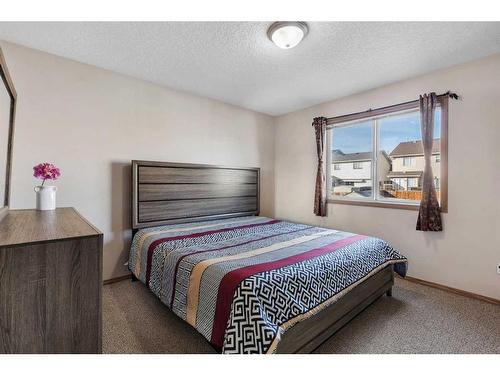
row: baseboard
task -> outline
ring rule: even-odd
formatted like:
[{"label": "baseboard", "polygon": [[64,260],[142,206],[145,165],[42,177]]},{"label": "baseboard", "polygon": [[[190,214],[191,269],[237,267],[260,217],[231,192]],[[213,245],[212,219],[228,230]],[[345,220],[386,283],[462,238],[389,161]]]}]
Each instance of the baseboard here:
[{"label": "baseboard", "polygon": [[103,281],[103,285],[111,284],[114,283],[129,279],[131,279],[132,275],[133,274],[128,274],[126,275],[110,279],[105,280]]},{"label": "baseboard", "polygon": [[[411,282],[431,287],[452,293],[471,298],[497,305],[500,305],[500,300],[493,298],[473,293],[450,287],[440,284],[408,276],[407,275],[404,279]],[[401,278],[398,274],[397,277]]]}]

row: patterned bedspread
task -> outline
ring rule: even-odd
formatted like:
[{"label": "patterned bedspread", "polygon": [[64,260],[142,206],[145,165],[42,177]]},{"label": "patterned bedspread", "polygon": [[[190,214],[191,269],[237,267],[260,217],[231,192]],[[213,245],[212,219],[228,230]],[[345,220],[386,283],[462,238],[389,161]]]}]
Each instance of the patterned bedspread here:
[{"label": "patterned bedspread", "polygon": [[247,217],[164,226],[140,230],[134,237],[129,260],[129,269],[144,283],[176,314],[198,330],[203,336],[224,353],[273,353],[283,332],[294,324],[314,314],[335,301],[352,288],[388,264],[395,264],[395,271],[404,276],[406,271],[406,258],[381,239],[328,229],[253,216]]}]

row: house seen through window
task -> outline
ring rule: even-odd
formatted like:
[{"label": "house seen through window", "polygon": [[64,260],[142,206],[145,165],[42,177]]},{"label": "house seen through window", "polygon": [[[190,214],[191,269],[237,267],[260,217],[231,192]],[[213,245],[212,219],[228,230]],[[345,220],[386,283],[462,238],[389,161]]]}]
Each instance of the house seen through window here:
[{"label": "house seen through window", "polygon": [[[329,198],[334,200],[373,201],[396,203],[418,204],[422,197],[422,181],[425,162],[424,157],[420,124],[420,116],[418,108],[401,112],[396,112],[373,118],[367,118],[353,122],[336,124],[330,127],[328,131],[329,142],[328,185]],[[431,161],[431,166],[434,177],[434,183],[439,200],[441,171],[440,167],[441,123],[441,109],[437,107],[435,113],[434,138]]]}]

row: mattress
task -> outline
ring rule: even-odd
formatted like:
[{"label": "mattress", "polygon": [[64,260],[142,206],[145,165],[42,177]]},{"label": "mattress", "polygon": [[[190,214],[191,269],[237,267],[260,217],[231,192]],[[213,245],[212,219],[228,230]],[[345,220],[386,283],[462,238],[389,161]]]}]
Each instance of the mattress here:
[{"label": "mattress", "polygon": [[129,268],[157,297],[177,315],[195,328],[216,348],[225,353],[273,353],[285,331],[298,322],[318,313],[360,283],[389,264],[394,264],[394,270],[404,277],[407,265],[406,258],[382,239],[346,232],[257,216],[163,226],[138,230],[133,239],[129,259]]}]

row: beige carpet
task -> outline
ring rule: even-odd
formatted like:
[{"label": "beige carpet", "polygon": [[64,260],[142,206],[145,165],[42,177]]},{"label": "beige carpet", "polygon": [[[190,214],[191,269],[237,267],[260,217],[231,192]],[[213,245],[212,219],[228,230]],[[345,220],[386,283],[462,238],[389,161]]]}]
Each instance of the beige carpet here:
[{"label": "beige carpet", "polygon": [[[316,350],[317,353],[500,353],[500,306],[467,298],[432,288],[397,279],[393,292],[393,297],[382,297]],[[211,353],[215,352],[205,339],[186,323],[182,321],[171,312],[141,283],[127,280],[104,286],[103,297],[103,353]]]}]

